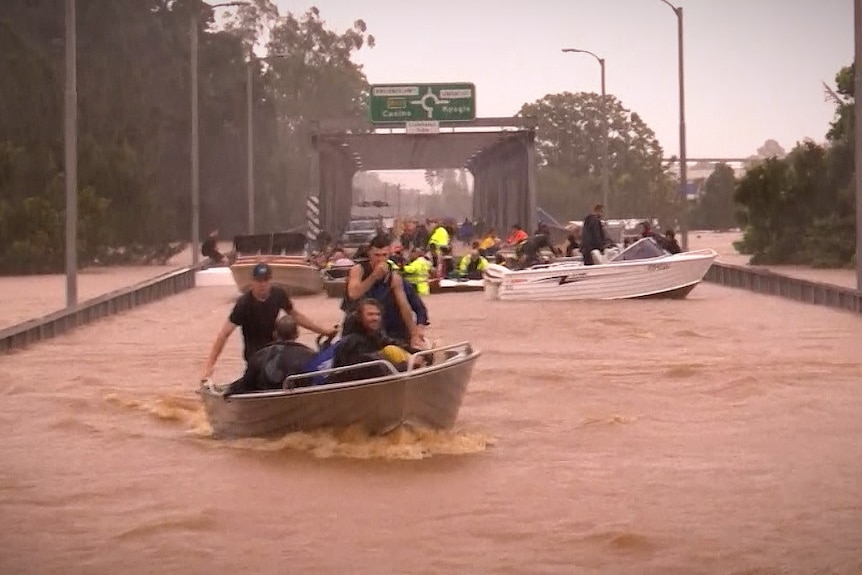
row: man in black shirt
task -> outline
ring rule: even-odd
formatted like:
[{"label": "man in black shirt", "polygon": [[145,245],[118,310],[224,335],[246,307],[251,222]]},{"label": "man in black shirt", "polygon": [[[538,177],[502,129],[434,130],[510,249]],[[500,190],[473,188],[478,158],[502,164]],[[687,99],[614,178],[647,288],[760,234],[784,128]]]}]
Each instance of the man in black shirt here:
[{"label": "man in black shirt", "polygon": [[583,223],[582,234],[579,248],[583,257],[584,265],[593,265],[592,250],[596,250],[603,252],[610,242],[605,233],[602,225],[603,207],[600,203],[594,207],[594,211],[586,217]]},{"label": "man in black shirt", "polygon": [[271,269],[267,263],[261,262],[255,266],[252,273],[253,279],[252,288],[238,299],[229,317],[216,338],[202,371],[201,380],[207,379],[212,376],[215,364],[228,338],[236,327],[241,327],[244,343],[244,358],[247,362],[256,352],[270,343],[272,339],[278,314],[282,310],[291,315],[298,325],[316,333],[333,338],[337,333],[337,328],[323,328],[297,310],[284,289],[271,284]]}]

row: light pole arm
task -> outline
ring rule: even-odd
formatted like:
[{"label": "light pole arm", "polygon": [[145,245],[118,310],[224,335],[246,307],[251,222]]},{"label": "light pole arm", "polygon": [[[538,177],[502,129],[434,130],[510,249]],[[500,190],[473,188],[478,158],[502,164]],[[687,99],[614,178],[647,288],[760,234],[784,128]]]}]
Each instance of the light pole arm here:
[{"label": "light pole arm", "polygon": [[604,66],[604,59],[599,57],[598,55],[590,51],[586,50],[571,48],[563,48],[561,52],[568,53],[582,53],[587,54],[591,56],[597,60],[600,64],[600,65]]},{"label": "light pole arm", "polygon": [[681,7],[678,7],[673,4],[667,0],[659,0],[669,6],[676,14],[677,12],[677,16],[680,16]]}]

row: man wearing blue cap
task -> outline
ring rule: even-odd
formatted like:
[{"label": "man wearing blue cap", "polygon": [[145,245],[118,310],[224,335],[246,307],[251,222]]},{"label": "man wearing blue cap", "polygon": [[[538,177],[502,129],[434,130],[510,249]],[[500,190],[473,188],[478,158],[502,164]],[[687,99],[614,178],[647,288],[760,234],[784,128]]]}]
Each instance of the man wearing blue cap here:
[{"label": "man wearing blue cap", "polygon": [[211,377],[217,360],[221,353],[228,338],[237,326],[241,328],[244,342],[244,357],[246,362],[259,350],[269,344],[272,340],[278,314],[282,310],[291,315],[298,325],[323,336],[334,337],[337,333],[337,328],[323,328],[297,310],[284,289],[271,284],[272,273],[269,264],[260,261],[252,270],[252,288],[238,299],[228,319],[217,336],[202,372],[202,380]]}]

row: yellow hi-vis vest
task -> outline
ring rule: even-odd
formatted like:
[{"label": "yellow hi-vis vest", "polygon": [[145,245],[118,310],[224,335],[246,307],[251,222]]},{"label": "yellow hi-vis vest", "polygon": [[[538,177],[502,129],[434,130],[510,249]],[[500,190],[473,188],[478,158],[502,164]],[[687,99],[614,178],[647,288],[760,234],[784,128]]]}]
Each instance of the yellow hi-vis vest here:
[{"label": "yellow hi-vis vest", "polygon": [[419,257],[411,262],[403,266],[402,270],[404,274],[405,280],[413,284],[416,288],[417,292],[420,296],[430,294],[429,278],[432,265],[428,260],[423,257]]},{"label": "yellow hi-vis vest", "polygon": [[439,226],[434,229],[428,241],[429,245],[434,245],[440,247],[449,246],[450,241],[449,234],[445,227]]}]

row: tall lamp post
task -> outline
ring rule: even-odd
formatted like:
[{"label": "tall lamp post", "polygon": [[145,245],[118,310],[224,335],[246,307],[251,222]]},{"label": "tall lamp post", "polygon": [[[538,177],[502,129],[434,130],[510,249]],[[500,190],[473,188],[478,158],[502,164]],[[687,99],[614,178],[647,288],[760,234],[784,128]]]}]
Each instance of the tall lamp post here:
[{"label": "tall lamp post", "polygon": [[[855,101],[854,105],[855,119],[855,152],[854,159],[855,163],[856,227],[856,267],[857,289],[862,291],[862,121],[858,120],[862,117],[862,73],[856,72],[855,77]],[[862,0],[854,0],[854,20],[855,60],[856,64],[862,63]],[[857,66],[856,70],[861,69]]]},{"label": "tall lamp post", "polygon": [[64,149],[66,206],[65,229],[66,306],[71,308],[77,305],[77,148],[77,86],[76,63],[76,0],[65,0],[65,111],[65,122]]},{"label": "tall lamp post", "polygon": [[602,170],[603,206],[608,214],[609,179],[608,160],[609,153],[608,146],[610,123],[609,114],[606,97],[605,72],[605,59],[600,57],[591,51],[573,48],[563,48],[561,52],[568,53],[580,53],[587,54],[593,57],[598,61],[601,71],[601,86],[602,106],[605,118],[605,128],[603,137]]},{"label": "tall lamp post", "polygon": [[283,58],[289,56],[286,54],[273,54],[262,57],[255,56],[252,50],[249,50],[249,60],[247,65],[246,86],[247,128],[247,187],[248,219],[248,234],[254,234],[255,220],[254,162],[253,141],[253,66],[254,62],[276,58]]},{"label": "tall lamp post", "polygon": [[[190,14],[190,31],[191,45],[190,56],[191,78],[191,202],[192,222],[191,226],[192,242],[192,265],[197,265],[199,261],[200,241],[200,232],[199,227],[200,211],[199,170],[199,129],[198,106],[198,39],[199,13],[193,9]],[[247,6],[249,2],[226,2],[217,4],[207,5],[210,9],[233,6]]]},{"label": "tall lamp post", "polygon": [[[855,128],[856,148],[854,159],[856,167],[856,289],[862,292],[862,121],[858,120],[862,117],[862,74],[858,73],[859,68],[857,65],[854,81],[855,102],[852,107],[856,117]],[[853,34],[855,41],[855,63],[862,63],[862,0],[853,0]]]},{"label": "tall lamp post", "polygon": [[679,87],[679,116],[680,180],[680,190],[683,201],[683,209],[680,224],[683,250],[688,250],[688,213],[687,178],[686,132],[685,121],[685,104],[684,71],[683,30],[683,8],[675,6],[667,0],[659,0],[671,8],[677,17],[678,25],[678,65]]}]

